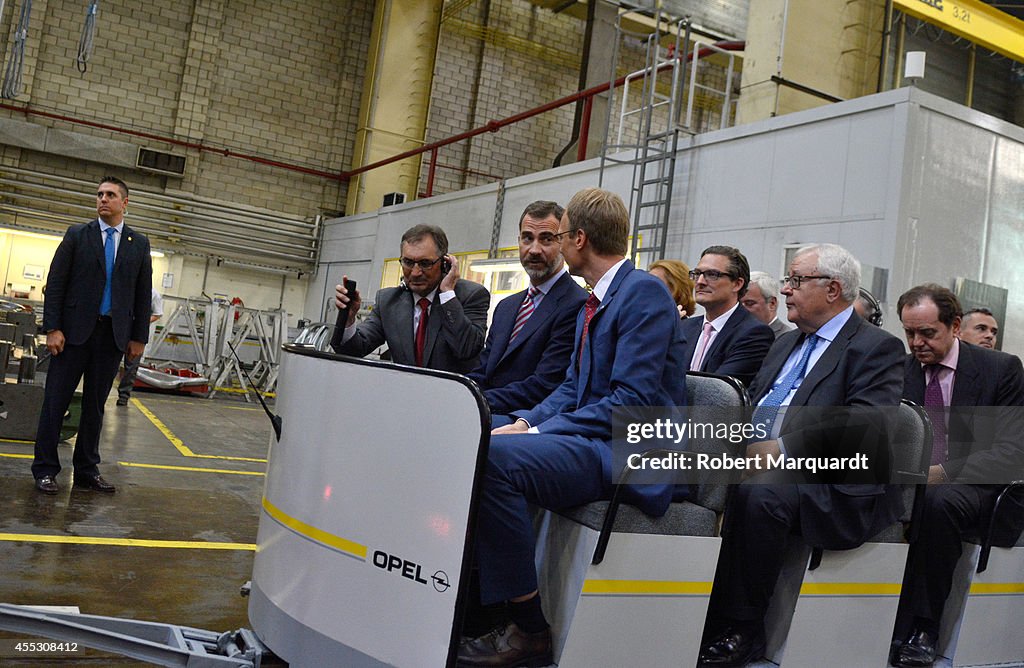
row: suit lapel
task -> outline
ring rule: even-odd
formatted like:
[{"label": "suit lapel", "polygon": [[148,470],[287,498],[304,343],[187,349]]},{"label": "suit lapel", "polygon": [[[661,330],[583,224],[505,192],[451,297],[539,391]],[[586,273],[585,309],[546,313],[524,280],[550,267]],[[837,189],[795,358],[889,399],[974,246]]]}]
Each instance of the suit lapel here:
[{"label": "suit lapel", "polygon": [[[524,290],[513,295],[508,301],[508,307],[499,323],[491,323],[495,329],[494,334],[495,348],[493,352],[491,364],[493,369],[514,349],[518,347],[532,329],[530,325],[538,315],[539,307],[531,316],[517,337],[516,341],[510,344],[509,340],[520,308],[528,292]],[[547,304],[547,296],[540,304]]]},{"label": "suit lapel", "polygon": [[[618,290],[626,276],[632,272],[635,266],[627,259],[619,268],[589,324],[586,345],[587,349],[580,364],[577,392],[578,398],[582,404],[582,398],[588,390],[592,351],[590,343],[593,339],[593,333],[602,315],[612,303]],[[581,332],[586,310],[585,308],[580,310],[577,331]]]},{"label": "suit lapel", "polygon": [[980,383],[978,370],[970,346],[961,342],[950,402],[950,406],[973,406],[978,404]]},{"label": "suit lapel", "polygon": [[393,351],[392,359],[397,362],[405,359],[409,365],[415,365],[415,333],[413,329],[413,317],[414,299],[419,300],[412,292],[407,289],[398,288],[399,294],[392,307],[394,311],[394,317],[397,323],[397,331],[401,334],[396,337],[399,347],[399,351]]},{"label": "suit lapel", "polygon": [[87,234],[87,243],[93,250],[95,256],[100,265],[101,269],[105,270],[105,254],[103,244],[101,237],[99,221],[95,219],[88,225]]},{"label": "suit lapel", "polygon": [[731,337],[743,316],[741,309],[745,309],[741,306],[737,306],[735,311],[727,320],[721,331],[717,334],[705,354],[702,363],[702,367],[706,367],[709,362],[720,348],[725,345],[726,340]]},{"label": "suit lapel", "polygon": [[904,387],[904,397],[918,405],[923,406],[924,402],[925,384],[925,375],[922,366],[914,356],[910,353],[905,364]]},{"label": "suit lapel", "polygon": [[114,266],[115,270],[123,263],[133,248],[134,240],[134,235],[132,230],[125,224],[122,228],[121,236],[116,253]]},{"label": "suit lapel", "polygon": [[758,374],[758,377],[763,377],[765,381],[758,389],[756,396],[752,396],[752,400],[755,404],[770,391],[786,362],[796,349],[801,346],[806,337],[801,332],[796,335],[791,335],[787,342],[783,344],[779,354],[765,359],[766,363]]}]

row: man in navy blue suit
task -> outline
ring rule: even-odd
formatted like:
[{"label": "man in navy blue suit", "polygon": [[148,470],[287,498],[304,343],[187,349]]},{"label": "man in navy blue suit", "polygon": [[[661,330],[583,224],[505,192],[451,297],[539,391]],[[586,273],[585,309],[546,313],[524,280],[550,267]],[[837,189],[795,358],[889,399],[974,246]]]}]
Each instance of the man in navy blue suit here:
[{"label": "man in navy blue suit", "polygon": [[[487,634],[459,645],[459,666],[549,665],[552,661],[551,632],[541,609],[534,559],[534,537],[528,503],[550,508],[570,507],[608,497],[612,489],[612,408],[686,405],[684,343],[677,308],[663,284],[625,259],[630,217],[620,197],[607,191],[590,187],[576,194],[567,206],[556,236],[571,274],[583,277],[594,289],[577,319],[575,346],[565,381],[532,410],[514,412],[516,422],[493,430],[481,492],[476,535],[476,554],[480,571],[481,604],[488,605],[508,600],[508,621]],[[664,514],[672,498],[671,485],[640,485],[623,489],[624,498],[653,516]]]},{"label": "man in navy blue suit", "polygon": [[507,414],[517,410],[532,408],[550,394],[564,378],[574,345],[576,318],[588,295],[571,277],[565,268],[559,241],[555,238],[564,209],[554,201],[536,201],[526,207],[519,222],[519,248],[520,260],[530,280],[530,287],[502,300],[496,307],[478,368],[469,375],[482,389],[493,414]]},{"label": "man in navy blue suit", "polygon": [[152,271],[149,240],[123,223],[128,201],[128,186],[120,179],[105,176],[99,184],[96,196],[98,219],[70,227],[59,245],[49,270],[43,320],[47,348],[52,356],[47,377],[32,466],[37,491],[51,495],[60,491],[55,477],[61,469],[57,447],[63,419],[79,381],[84,377],[81,418],[73,455],[73,486],[112,494],[116,488],[100,476],[98,448],[105,403],[122,357],[128,360],[140,357],[148,340],[151,294]]},{"label": "man in navy blue suit", "polygon": [[687,360],[690,370],[729,375],[748,385],[753,380],[775,338],[773,331],[738,304],[750,285],[750,273],[748,261],[738,249],[728,246],[712,246],[704,250],[698,263],[690,273],[695,285],[695,299],[705,310],[704,318],[688,318],[682,323],[687,341]]}]

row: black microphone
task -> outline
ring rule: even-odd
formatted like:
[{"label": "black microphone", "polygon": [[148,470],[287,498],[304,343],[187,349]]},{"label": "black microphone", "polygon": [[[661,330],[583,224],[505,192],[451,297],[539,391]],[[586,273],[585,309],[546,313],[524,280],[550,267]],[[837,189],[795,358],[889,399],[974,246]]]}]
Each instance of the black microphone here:
[{"label": "black microphone", "polygon": [[[335,327],[330,344],[331,348],[335,350],[341,346],[343,336],[347,323],[351,302],[344,307],[339,309],[336,320]],[[344,286],[351,300],[357,285],[356,281],[350,280],[346,278],[344,281]]]}]

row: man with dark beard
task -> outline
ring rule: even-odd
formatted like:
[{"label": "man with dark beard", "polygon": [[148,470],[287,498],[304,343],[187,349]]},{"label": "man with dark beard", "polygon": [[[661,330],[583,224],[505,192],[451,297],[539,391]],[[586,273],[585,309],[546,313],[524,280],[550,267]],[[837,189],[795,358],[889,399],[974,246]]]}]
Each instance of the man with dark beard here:
[{"label": "man with dark beard", "polygon": [[530,280],[529,288],[505,298],[496,307],[478,367],[469,375],[482,389],[493,414],[498,415],[535,407],[562,382],[571,359],[577,315],[587,298],[587,294],[571,277],[566,270],[556,234],[564,211],[556,202],[536,201],[527,206],[520,219],[518,240],[520,260]]}]

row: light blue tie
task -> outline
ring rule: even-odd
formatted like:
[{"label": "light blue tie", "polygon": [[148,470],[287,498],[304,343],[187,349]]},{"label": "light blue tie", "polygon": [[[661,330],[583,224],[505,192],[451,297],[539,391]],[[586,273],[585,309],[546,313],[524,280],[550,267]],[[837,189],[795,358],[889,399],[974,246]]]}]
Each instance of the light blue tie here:
[{"label": "light blue tie", "polygon": [[764,423],[766,433],[770,435],[779,412],[779,408],[797,383],[805,374],[811,354],[820,338],[815,334],[811,334],[806,341],[804,349],[798,362],[782,380],[779,384],[774,387],[755,411],[753,419],[754,424]]},{"label": "light blue tie", "polygon": [[114,238],[115,228],[111,227],[106,230],[106,237],[104,246],[105,256],[106,279],[100,309],[100,315],[109,316],[111,311],[112,297],[112,281],[113,269],[115,258],[115,242]]}]

